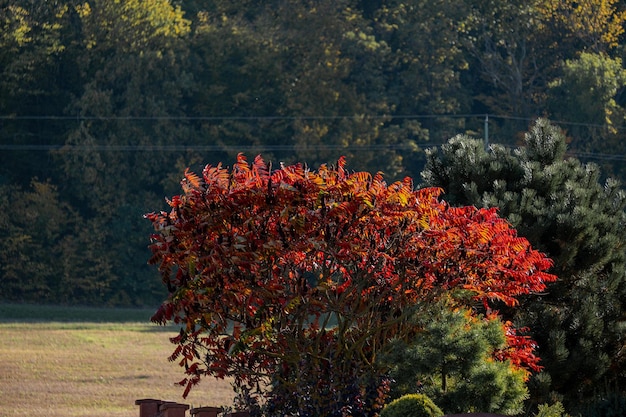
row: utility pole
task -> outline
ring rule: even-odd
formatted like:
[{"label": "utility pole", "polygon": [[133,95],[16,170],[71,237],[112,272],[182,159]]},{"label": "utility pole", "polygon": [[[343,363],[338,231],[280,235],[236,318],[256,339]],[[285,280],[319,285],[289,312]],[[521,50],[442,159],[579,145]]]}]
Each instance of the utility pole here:
[{"label": "utility pole", "polygon": [[489,119],[488,114],[485,114],[484,125],[484,141],[485,151],[488,151],[489,149],[489,123],[488,125]]}]

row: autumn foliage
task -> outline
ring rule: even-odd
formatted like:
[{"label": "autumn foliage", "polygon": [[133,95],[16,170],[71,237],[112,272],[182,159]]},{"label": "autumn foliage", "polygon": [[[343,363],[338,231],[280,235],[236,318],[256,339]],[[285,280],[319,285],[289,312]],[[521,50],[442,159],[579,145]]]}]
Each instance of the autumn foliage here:
[{"label": "autumn foliage", "polygon": [[[181,325],[180,334],[171,341],[177,346],[170,359],[178,361],[185,371],[185,394],[205,376],[231,377],[246,406],[263,407],[267,415],[285,415],[296,411],[303,415],[369,415],[381,406],[386,392],[385,372],[376,360],[393,338],[407,339],[419,331],[408,318],[424,305],[445,296],[480,313],[496,314],[499,305],[516,306],[517,296],[544,290],[544,283],[556,279],[546,272],[552,262],[534,249],[491,209],[453,208],[440,199],[440,189],[414,190],[410,179],[387,185],[380,173],[347,172],[343,158],[333,167],[322,165],[316,172],[301,165],[283,166],[274,170],[258,156],[251,165],[241,154],[231,170],[218,166],[206,166],[201,177],[188,171],[182,182],[183,193],[168,201],[172,211],[147,214],[154,227],[151,263],[157,264],[170,294],[152,319],[160,323],[174,322]],[[538,368],[531,340],[517,334],[511,323],[507,323],[509,347],[499,353],[498,360],[511,360],[516,367]]]}]

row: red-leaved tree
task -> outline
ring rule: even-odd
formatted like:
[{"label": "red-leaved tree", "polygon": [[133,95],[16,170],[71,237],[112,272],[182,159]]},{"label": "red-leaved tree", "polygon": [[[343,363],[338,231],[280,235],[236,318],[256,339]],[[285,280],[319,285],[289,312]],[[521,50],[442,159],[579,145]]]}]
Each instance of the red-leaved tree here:
[{"label": "red-leaved tree", "polygon": [[[387,186],[380,173],[346,172],[344,158],[333,168],[323,165],[315,172],[297,164],[273,170],[258,156],[251,165],[241,154],[231,170],[218,166],[206,166],[201,177],[187,171],[182,182],[183,193],[168,201],[172,211],[145,215],[154,225],[151,263],[158,265],[170,295],[152,318],[159,323],[175,322],[181,325],[180,334],[171,341],[177,346],[170,359],[178,361],[186,372],[184,396],[203,376],[232,377],[243,404],[266,415],[369,416],[382,406],[385,396],[385,371],[376,360],[392,339],[408,339],[418,331],[409,319],[419,308],[444,296],[478,311],[493,314],[498,305],[516,306],[516,296],[544,290],[544,283],[556,279],[546,272],[552,262],[529,246],[493,209],[453,208],[440,199],[440,189],[413,190],[410,178]],[[509,325],[508,346],[495,360],[510,360],[519,367],[538,368],[531,343]]]}]

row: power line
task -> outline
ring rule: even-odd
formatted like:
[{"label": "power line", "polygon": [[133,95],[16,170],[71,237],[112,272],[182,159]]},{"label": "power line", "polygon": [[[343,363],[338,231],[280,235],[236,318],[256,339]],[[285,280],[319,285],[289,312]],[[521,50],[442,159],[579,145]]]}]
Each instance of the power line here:
[{"label": "power line", "polygon": [[[225,115],[209,116],[119,116],[113,115],[109,116],[99,115],[86,116],[80,115],[0,115],[0,121],[115,121],[187,121],[191,122],[196,121],[293,121],[301,120],[305,121],[310,120],[363,120],[368,119],[379,120],[426,119],[486,119],[513,120],[525,122],[531,122],[543,116],[529,117],[488,114],[482,113],[468,113],[464,114],[404,114],[396,115],[386,114],[376,115],[368,114],[346,115],[325,115],[291,116],[276,115],[260,116],[229,116]],[[580,122],[549,119],[553,123],[560,126],[573,126],[600,129],[612,129],[620,131],[626,131],[626,127]]]},{"label": "power line", "polygon": [[[243,121],[312,120],[379,119],[422,119],[445,118],[461,118],[484,117],[484,114],[418,114],[396,115],[384,114],[380,115],[359,114],[355,115],[322,115],[300,116],[217,116],[92,116],[46,115],[0,115],[0,120],[31,121],[161,121]],[[531,118],[527,120],[535,120]]]},{"label": "power line", "polygon": [[[13,151],[53,151],[76,152],[203,152],[207,153],[224,152],[230,153],[241,152],[247,153],[252,152],[291,152],[296,151],[300,148],[295,145],[258,145],[236,146],[202,145],[174,145],[166,146],[144,145],[95,145],[91,146],[79,145],[0,145],[0,150]],[[411,151],[415,149],[415,145],[420,148],[440,146],[445,142],[420,142],[413,144],[363,145],[350,145],[346,146],[332,145],[318,145],[306,148],[317,151],[350,151],[354,152],[367,151]],[[626,161],[626,155],[588,152],[569,151],[568,155],[580,158],[611,161]],[[514,146],[506,146],[512,148]]]},{"label": "power line", "polygon": [[[369,115],[365,114],[355,115],[270,116],[114,116],[26,115],[0,115],[0,121],[159,121],[282,121],[309,120],[358,120],[369,119],[380,120],[413,119],[485,119],[485,142],[489,143],[488,128],[489,119],[512,120],[531,122],[539,118],[475,113],[467,114],[439,114]],[[235,146],[184,144],[170,145],[82,145],[0,144],[0,150],[9,151],[51,151],[74,152],[184,152],[188,151],[209,152],[295,151],[302,148],[295,145],[249,145]],[[417,147],[428,147],[437,146],[444,143],[425,141],[411,144],[359,145],[317,145],[306,148],[311,150],[326,151],[340,150],[345,151],[370,151],[383,150],[410,151]],[[626,161],[626,155],[622,155],[588,152],[569,152],[569,154],[577,157],[601,160]],[[607,125],[557,120],[550,121],[558,126],[573,126],[606,129]],[[618,131],[626,128],[617,127]]]},{"label": "power line", "polygon": [[[0,150],[21,151],[82,151],[86,152],[93,151],[134,152],[171,152],[192,151],[215,152],[240,152],[264,150],[265,151],[295,151],[301,149],[326,150],[330,151],[335,150],[381,151],[388,150],[411,150],[415,149],[415,145],[420,146],[420,142],[415,144],[389,144],[379,145],[375,144],[365,145],[349,145],[345,146],[337,145],[317,145],[309,147],[302,147],[295,145],[253,145],[231,146],[209,145],[91,145],[0,145]],[[425,142],[422,145],[430,145],[437,146],[443,143]]]}]

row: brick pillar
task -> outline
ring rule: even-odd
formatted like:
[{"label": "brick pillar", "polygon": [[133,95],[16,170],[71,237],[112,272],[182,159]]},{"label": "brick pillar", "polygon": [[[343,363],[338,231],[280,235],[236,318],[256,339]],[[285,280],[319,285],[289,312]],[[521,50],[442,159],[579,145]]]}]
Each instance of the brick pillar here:
[{"label": "brick pillar", "polygon": [[190,410],[190,414],[194,417],[217,417],[218,413],[222,411],[222,407],[212,407],[206,406],[208,407],[203,407],[193,408]]},{"label": "brick pillar", "polygon": [[185,417],[185,412],[189,409],[189,405],[185,404],[181,404],[173,402],[164,402],[158,407],[162,417]]},{"label": "brick pillar", "polygon": [[135,401],[135,405],[139,405],[140,407],[139,413],[139,417],[156,417],[159,411],[159,407],[162,403],[162,400],[152,399],[139,399]]}]

